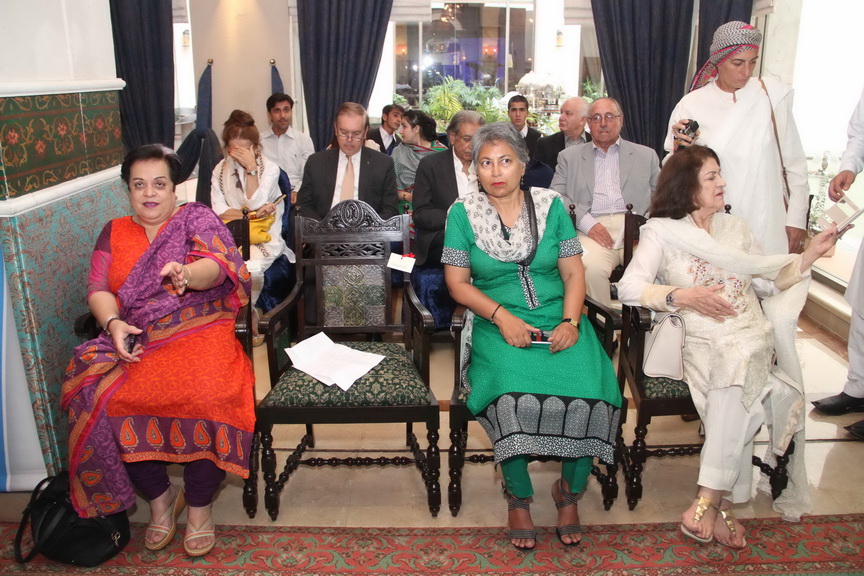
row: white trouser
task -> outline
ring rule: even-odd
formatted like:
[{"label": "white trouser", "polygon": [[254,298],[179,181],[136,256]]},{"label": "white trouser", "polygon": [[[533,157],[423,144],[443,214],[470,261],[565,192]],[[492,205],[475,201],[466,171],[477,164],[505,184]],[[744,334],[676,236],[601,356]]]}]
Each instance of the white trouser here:
[{"label": "white trouser", "polygon": [[762,403],[769,390],[767,386],[760,397],[756,399],[748,412],[742,403],[743,389],[737,386],[708,391],[703,422],[705,433],[705,440],[701,453],[698,486],[724,491],[723,498],[735,503],[746,502],[750,500],[752,489],[752,473],[753,439],[765,420],[765,412]]},{"label": "white trouser", "polygon": [[864,318],[853,308],[851,315],[850,329],[848,341],[849,369],[845,386],[843,391],[848,395],[859,398],[864,398]]},{"label": "white trouser", "polygon": [[[587,235],[579,231],[578,238],[584,250],[582,258],[585,271],[586,290],[588,295],[595,300],[608,307],[611,303],[609,279],[613,270],[623,263],[623,249],[613,250],[605,248],[598,244]],[[606,228],[614,243],[624,225],[624,213],[618,214],[595,216],[596,220]]]}]

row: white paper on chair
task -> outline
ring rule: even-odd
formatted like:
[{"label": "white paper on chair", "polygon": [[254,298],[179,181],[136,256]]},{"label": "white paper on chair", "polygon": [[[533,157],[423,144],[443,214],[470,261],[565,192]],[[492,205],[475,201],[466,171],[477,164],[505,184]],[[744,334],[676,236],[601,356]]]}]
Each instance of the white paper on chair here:
[{"label": "white paper on chair", "polygon": [[359,379],[380,363],[385,357],[381,355],[356,350],[340,344],[336,344],[323,333],[319,333],[306,339],[285,350],[296,369],[308,374],[328,386],[335,384],[345,392]]}]

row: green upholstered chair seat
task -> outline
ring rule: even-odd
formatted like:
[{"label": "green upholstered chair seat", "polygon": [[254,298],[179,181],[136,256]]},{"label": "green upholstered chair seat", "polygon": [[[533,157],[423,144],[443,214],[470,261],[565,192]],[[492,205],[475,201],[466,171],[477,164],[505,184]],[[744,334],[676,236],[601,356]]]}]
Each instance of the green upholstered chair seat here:
[{"label": "green upholstered chair seat", "polygon": [[646,376],[643,381],[643,386],[646,398],[684,398],[690,396],[688,384],[682,380],[675,380],[670,378],[660,377],[648,377]]},{"label": "green upholstered chair seat", "polygon": [[429,392],[405,348],[398,344],[374,342],[347,342],[342,343],[356,350],[384,355],[386,358],[345,392],[335,385],[328,386],[299,370],[290,368],[282,375],[278,382],[260,404],[258,408],[301,407],[365,406],[406,406],[427,405],[429,401]]}]

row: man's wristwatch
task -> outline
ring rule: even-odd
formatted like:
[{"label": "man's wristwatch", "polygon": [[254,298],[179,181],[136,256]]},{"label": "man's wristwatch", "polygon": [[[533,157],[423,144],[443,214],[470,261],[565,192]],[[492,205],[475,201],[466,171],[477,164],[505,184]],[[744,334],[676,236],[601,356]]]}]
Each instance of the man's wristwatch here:
[{"label": "man's wristwatch", "polygon": [[563,318],[561,322],[562,323],[568,323],[575,327],[578,331],[579,327],[579,321],[572,318]]}]

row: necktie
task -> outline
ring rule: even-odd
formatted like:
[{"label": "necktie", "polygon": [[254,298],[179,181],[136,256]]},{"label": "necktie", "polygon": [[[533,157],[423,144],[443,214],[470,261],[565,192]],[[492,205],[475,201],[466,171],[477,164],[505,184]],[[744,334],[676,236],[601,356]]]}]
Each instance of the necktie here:
[{"label": "necktie", "polygon": [[355,178],[353,162],[350,156],[347,156],[348,160],[343,178],[341,192],[340,201],[350,200],[354,200],[354,184]]}]

